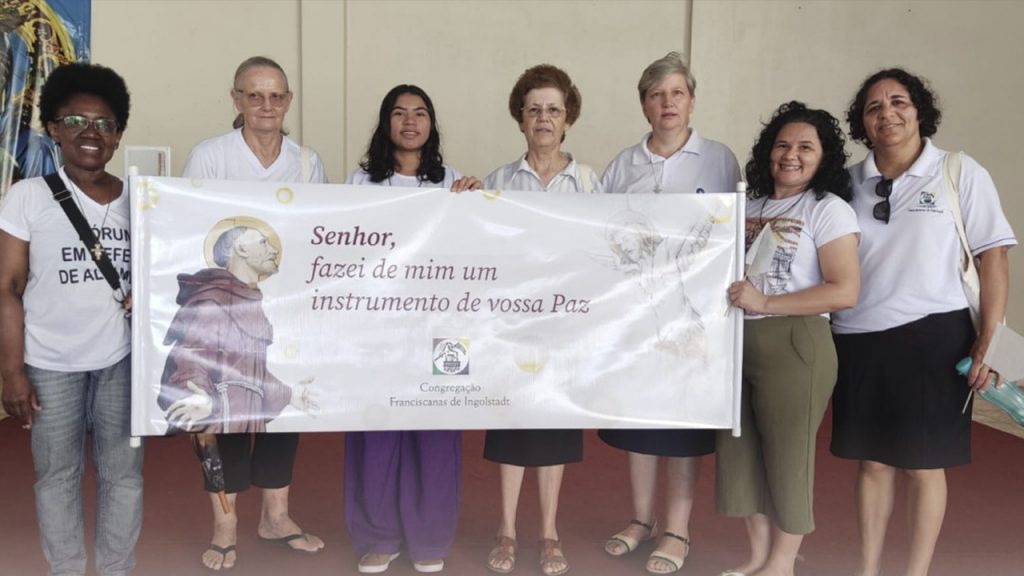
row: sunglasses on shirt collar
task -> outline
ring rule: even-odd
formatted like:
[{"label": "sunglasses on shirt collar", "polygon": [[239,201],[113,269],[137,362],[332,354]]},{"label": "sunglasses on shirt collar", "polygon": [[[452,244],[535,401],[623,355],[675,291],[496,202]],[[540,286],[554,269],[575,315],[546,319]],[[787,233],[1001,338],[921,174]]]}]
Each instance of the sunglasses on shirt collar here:
[{"label": "sunglasses on shirt collar", "polygon": [[873,218],[887,224],[889,223],[891,212],[891,208],[890,197],[892,193],[893,183],[893,179],[882,178],[876,185],[875,190],[875,194],[883,199],[873,206]]}]

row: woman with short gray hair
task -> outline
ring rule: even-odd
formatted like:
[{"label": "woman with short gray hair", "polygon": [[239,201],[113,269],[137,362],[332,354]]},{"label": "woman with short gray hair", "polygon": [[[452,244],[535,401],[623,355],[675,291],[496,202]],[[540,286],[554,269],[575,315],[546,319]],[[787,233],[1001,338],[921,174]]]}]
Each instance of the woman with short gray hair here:
[{"label": "woman with short gray hair", "polygon": [[[622,151],[607,168],[602,179],[602,186],[607,193],[696,193],[733,191],[740,178],[739,165],[733,153],[724,145],[702,137],[688,125],[695,103],[696,80],[678,53],[671,52],[652,63],[644,70],[638,83],[638,91],[643,113],[652,128],[639,143]],[[715,434],[713,430],[617,430],[600,430],[602,440],[629,453],[634,518],[626,528],[611,537],[605,544],[605,551],[612,556],[622,556],[635,550],[641,542],[655,538],[658,529],[654,514],[655,493],[659,459],[665,457],[668,471],[665,531],[646,563],[647,572],[667,575],[681,569],[689,552],[689,522],[701,456],[714,452]]]}]

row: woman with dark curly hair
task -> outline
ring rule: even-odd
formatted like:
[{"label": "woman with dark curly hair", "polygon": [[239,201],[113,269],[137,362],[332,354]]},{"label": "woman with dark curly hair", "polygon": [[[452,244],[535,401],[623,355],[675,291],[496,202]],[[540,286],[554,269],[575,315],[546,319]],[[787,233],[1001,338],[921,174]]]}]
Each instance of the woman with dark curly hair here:
[{"label": "woman with dark curly hair", "polygon": [[[526,140],[527,151],[519,160],[498,168],[485,179],[485,188],[558,193],[562,194],[600,192],[601,188],[596,172],[561,149],[567,132],[580,115],[582,101],[580,93],[567,73],[552,65],[542,64],[527,69],[518,79],[509,96],[509,111]],[[526,467],[536,467],[540,505],[540,570],[547,576],[564,575],[569,569],[556,528],[558,501],[565,464],[582,461],[582,430],[548,429],[544,430],[489,430],[485,437],[484,458],[499,464],[501,499],[501,518],[495,544],[487,559],[487,568],[498,573],[510,573],[515,566],[517,546],[516,520],[519,497]]]},{"label": "woman with dark curly hair", "polygon": [[[380,573],[386,571],[404,544],[418,573],[441,572],[454,539],[459,511],[461,456],[461,432],[448,430],[348,432],[345,437],[344,513],[346,526],[355,550],[360,556],[357,566],[359,573]],[[415,85],[401,84],[391,89],[381,101],[378,123],[359,169],[349,175],[348,184],[419,188],[424,186],[450,188],[456,192],[480,187],[479,179],[469,176],[465,177],[443,163],[440,136],[433,102],[424,90]]]},{"label": "woman with dark curly hair", "polygon": [[849,174],[845,171],[845,140],[837,120],[824,110],[810,109],[795,100],[780,106],[758,136],[746,167],[750,200],[746,209],[746,246],[756,255],[745,280],[730,285],[729,300],[745,312],[741,416],[742,436],[735,438],[727,430],[717,433],[716,505],[721,514],[745,518],[751,551],[749,561],[723,575],[791,575],[803,537],[814,530],[813,501],[815,438],[835,383],[837,360],[829,329],[829,314],[856,304],[860,285],[857,246],[859,231],[853,211],[847,203],[851,195]]},{"label": "woman with dark curly hair", "polygon": [[[857,498],[861,540],[860,576],[878,575],[887,525],[893,508],[897,476],[907,484],[910,551],[906,576],[923,576],[928,572],[946,508],[945,468],[969,463],[971,413],[965,381],[952,369],[959,359],[969,355],[974,362],[966,384],[977,391],[986,385],[991,370],[982,362],[997,324],[1004,316],[1008,291],[1008,251],[1017,241],[1002,211],[996,189],[987,171],[966,154],[941,151],[930,140],[942,118],[934,96],[921,78],[897,68],[878,71],[863,82],[846,114],[851,136],[871,149],[864,161],[850,168],[853,187],[852,203],[863,235],[859,248],[863,290],[856,306],[833,316],[833,329],[839,360],[839,374],[833,402],[833,433],[831,451],[838,457],[859,460]],[[958,266],[967,261],[955,223],[958,206],[965,231],[964,240],[978,264],[981,298],[979,322],[973,326]]]},{"label": "woman with dark curly hair", "polygon": [[[123,79],[111,69],[97,65],[77,63],[60,66],[50,74],[40,96],[41,122],[59,148],[64,166],[57,171],[59,186],[54,191],[43,177],[20,181],[10,189],[0,214],[0,373],[4,382],[2,402],[5,410],[31,430],[38,526],[50,574],[85,574],[87,561],[81,489],[84,441],[90,431],[97,482],[95,537],[95,562],[97,574],[129,574],[134,566],[134,549],[142,523],[142,449],[130,447],[130,326],[124,311],[129,308],[129,196],[125,182],[105,170],[118,147],[129,117],[130,97]],[[87,250],[58,197],[73,203],[74,210],[100,239]],[[118,291],[105,281],[93,252],[105,253],[121,283]]]}]

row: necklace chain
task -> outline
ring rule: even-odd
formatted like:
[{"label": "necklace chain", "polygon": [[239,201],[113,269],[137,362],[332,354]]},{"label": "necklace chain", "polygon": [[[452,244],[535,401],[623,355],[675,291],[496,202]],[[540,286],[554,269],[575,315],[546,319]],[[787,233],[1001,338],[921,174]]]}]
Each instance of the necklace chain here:
[{"label": "necklace chain", "polygon": [[650,167],[652,178],[654,182],[653,193],[658,194],[662,192],[661,181],[664,175],[664,167],[667,160],[663,160],[662,162],[658,163],[661,167],[659,173],[656,174],[655,168],[654,155],[652,152],[650,158]]},{"label": "necklace chain", "polygon": [[[796,195],[796,199],[778,214],[770,218],[772,222],[785,216],[795,207],[801,203],[805,192],[801,192],[800,194]],[[766,196],[760,208],[759,215],[759,223],[765,223],[764,214],[764,210],[771,198],[770,196]],[[785,199],[778,199],[781,201]]]},{"label": "necklace chain", "polygon": [[[88,221],[82,200],[78,196],[79,192],[79,188],[72,180],[73,197],[87,223]],[[99,238],[97,237],[96,241],[90,251],[92,252],[94,260],[98,262],[101,258],[104,252],[104,248]],[[98,228],[99,232],[98,236],[103,236],[102,231],[108,218],[111,206],[116,199],[113,199],[106,204],[103,218]]]}]

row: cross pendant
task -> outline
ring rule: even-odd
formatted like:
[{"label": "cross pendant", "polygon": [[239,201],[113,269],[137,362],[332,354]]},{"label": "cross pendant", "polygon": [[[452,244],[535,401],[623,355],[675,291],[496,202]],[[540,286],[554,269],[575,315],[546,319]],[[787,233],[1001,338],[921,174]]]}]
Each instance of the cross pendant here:
[{"label": "cross pendant", "polygon": [[91,250],[95,261],[99,261],[103,255],[103,248],[101,244],[97,241]]}]

